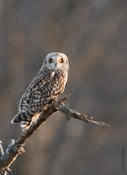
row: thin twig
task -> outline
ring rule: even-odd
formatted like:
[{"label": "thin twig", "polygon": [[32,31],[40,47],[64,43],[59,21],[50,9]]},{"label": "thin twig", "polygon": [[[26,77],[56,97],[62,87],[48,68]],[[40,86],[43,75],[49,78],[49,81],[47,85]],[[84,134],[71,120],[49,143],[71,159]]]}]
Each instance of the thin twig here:
[{"label": "thin twig", "polygon": [[112,124],[108,124],[104,122],[95,120],[92,116],[85,114],[80,113],[74,110],[69,108],[68,106],[63,105],[62,104],[59,108],[60,111],[70,117],[73,118],[84,121],[84,122],[88,123],[92,123],[96,125],[99,125],[105,127],[110,127],[111,125]]},{"label": "thin twig", "polygon": [[[0,159],[4,154],[4,149],[3,151],[2,141],[0,141]],[[5,171],[1,174],[3,175],[7,175],[7,171]]]}]

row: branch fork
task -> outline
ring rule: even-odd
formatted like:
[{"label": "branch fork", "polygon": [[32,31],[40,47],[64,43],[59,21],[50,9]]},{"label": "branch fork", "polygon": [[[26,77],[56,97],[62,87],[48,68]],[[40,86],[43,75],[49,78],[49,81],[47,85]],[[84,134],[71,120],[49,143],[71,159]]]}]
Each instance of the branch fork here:
[{"label": "branch fork", "polygon": [[15,140],[13,138],[10,142],[4,154],[4,151],[2,147],[2,143],[0,140],[0,173],[3,173],[4,175],[11,171],[10,167],[14,162],[19,155],[25,152],[24,146],[26,141],[39,127],[51,114],[59,110],[60,112],[64,113],[67,117],[76,119],[81,120],[87,123],[91,123],[105,127],[109,127],[112,125],[103,122],[101,121],[93,120],[95,119],[91,116],[84,114],[82,114],[74,110],[69,108],[68,106],[64,105],[64,103],[67,98],[66,97],[61,99],[60,99],[54,103],[47,106],[46,107],[40,114],[38,119],[34,122],[31,124],[29,128],[21,132],[20,136]]}]

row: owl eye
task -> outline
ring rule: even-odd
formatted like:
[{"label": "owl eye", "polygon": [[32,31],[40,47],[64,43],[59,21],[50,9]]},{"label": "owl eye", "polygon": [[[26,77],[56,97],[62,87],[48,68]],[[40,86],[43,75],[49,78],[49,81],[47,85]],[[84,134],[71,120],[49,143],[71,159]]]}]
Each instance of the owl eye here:
[{"label": "owl eye", "polygon": [[49,60],[49,63],[53,63],[54,61],[51,57]]},{"label": "owl eye", "polygon": [[59,61],[59,63],[63,63],[64,61],[62,57]]}]

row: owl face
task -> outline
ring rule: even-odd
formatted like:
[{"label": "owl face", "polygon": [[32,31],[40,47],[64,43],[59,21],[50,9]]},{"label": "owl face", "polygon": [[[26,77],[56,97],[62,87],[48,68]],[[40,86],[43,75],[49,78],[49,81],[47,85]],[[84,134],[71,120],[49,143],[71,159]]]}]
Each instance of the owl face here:
[{"label": "owl face", "polygon": [[60,69],[64,71],[67,71],[68,73],[69,67],[69,62],[67,56],[65,54],[57,52],[51,52],[53,53],[49,53],[46,57],[44,62],[44,66],[45,66],[49,69]]}]

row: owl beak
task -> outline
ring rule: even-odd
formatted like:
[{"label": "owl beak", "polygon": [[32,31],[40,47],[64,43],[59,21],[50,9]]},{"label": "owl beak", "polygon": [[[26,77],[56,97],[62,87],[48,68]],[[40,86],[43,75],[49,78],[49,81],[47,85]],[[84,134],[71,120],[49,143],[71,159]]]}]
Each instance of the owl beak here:
[{"label": "owl beak", "polygon": [[55,68],[57,68],[58,64],[56,62],[55,64]]}]

